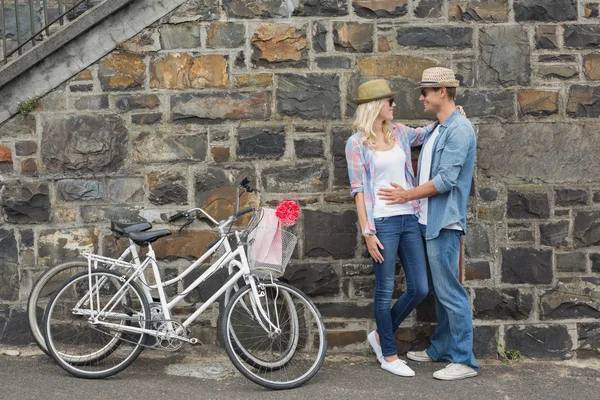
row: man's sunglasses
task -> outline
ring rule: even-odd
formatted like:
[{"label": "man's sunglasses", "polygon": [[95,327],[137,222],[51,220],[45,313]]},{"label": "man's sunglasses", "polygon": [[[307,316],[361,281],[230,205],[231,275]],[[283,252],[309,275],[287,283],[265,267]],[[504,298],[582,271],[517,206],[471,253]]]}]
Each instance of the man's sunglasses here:
[{"label": "man's sunglasses", "polygon": [[[420,92],[423,97],[427,97],[428,91],[428,89],[421,89]],[[436,92],[439,91],[440,88],[431,88],[431,90]]]}]

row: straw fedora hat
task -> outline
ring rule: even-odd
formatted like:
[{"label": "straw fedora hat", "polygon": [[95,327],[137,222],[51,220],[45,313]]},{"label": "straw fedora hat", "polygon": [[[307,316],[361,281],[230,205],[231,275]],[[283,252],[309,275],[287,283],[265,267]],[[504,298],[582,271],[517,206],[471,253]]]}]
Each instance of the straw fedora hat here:
[{"label": "straw fedora hat", "polygon": [[459,81],[455,78],[455,74],[451,69],[439,67],[434,67],[423,70],[422,79],[417,89],[428,88],[442,88],[440,87],[454,88],[459,86]]},{"label": "straw fedora hat", "polygon": [[398,93],[391,90],[388,83],[385,79],[377,79],[366,82],[362,84],[358,88],[358,97],[353,100],[357,104],[361,104],[377,100],[394,97]]}]

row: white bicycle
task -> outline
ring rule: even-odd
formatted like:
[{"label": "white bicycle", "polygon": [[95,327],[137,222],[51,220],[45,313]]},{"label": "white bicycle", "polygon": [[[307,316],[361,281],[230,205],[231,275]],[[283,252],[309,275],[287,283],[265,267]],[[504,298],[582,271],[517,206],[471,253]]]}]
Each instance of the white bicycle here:
[{"label": "white bicycle", "polygon": [[[163,282],[152,246],[154,241],[171,234],[168,230],[126,233],[135,244],[148,248],[144,262],[133,263],[92,254],[85,254],[89,270],[75,275],[56,292],[46,309],[43,322],[45,340],[49,353],[63,369],[79,378],[104,378],[118,373],[132,364],[144,348],[149,346],[174,351],[185,343],[198,344],[198,339],[191,337],[190,325],[223,294],[232,294],[219,321],[218,329],[229,357],[237,369],[253,382],[271,389],[287,389],[300,386],[312,378],[320,369],[326,354],[326,331],[320,314],[310,299],[297,289],[274,278],[283,273],[295,246],[296,237],[287,231],[256,227],[261,211],[251,207],[236,212],[224,221],[217,222],[200,207],[176,214],[170,219],[187,218],[189,225],[200,213],[217,225],[221,238],[201,257],[175,278]],[[215,294],[180,323],[182,312],[177,312],[178,320],[173,317],[175,307],[191,291],[220,269],[233,267],[238,268]],[[225,251],[204,273],[170,301],[163,289],[180,281],[223,247]],[[253,221],[244,230],[233,230],[232,226],[238,217],[253,211]],[[277,257],[266,260],[259,255],[267,246]],[[150,267],[155,283],[150,286],[142,276]],[[156,289],[160,301],[152,303],[148,289]],[[274,238],[278,238],[275,244],[263,242]],[[240,288],[236,285],[242,280],[246,285]]]}]

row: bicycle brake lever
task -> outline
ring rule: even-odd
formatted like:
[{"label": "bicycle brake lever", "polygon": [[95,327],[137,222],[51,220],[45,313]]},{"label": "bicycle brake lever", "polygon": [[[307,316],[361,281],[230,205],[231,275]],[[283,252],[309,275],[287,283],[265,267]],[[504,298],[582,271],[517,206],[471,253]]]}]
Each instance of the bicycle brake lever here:
[{"label": "bicycle brake lever", "polygon": [[194,221],[195,217],[192,218],[191,219],[189,215],[187,217],[187,222],[180,227],[179,232],[180,233],[181,233],[183,229],[189,225]]}]

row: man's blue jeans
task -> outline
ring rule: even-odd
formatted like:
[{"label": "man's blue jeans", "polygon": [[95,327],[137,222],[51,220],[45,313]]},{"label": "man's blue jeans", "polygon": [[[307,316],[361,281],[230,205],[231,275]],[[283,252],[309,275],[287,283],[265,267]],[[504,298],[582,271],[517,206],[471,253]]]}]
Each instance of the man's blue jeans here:
[{"label": "man's blue jeans", "polygon": [[[426,240],[426,250],[428,261],[428,276],[430,287],[430,292],[434,295],[437,318],[437,327],[431,339],[431,345],[426,351],[429,357],[435,361],[446,361],[451,363],[466,364],[476,370],[480,369],[473,354],[473,332],[472,319],[469,299],[467,293],[459,281],[458,272],[461,230],[442,229],[438,237],[430,240]],[[425,237],[426,225],[420,225],[423,237]]]},{"label": "man's blue jeans", "polygon": [[[373,261],[376,280],[375,286],[374,311],[381,348],[384,356],[392,356],[397,354],[394,337],[394,333],[401,323],[429,292],[427,278],[425,252],[417,217],[411,214],[380,218],[375,218],[376,234],[384,249],[380,251],[384,259],[383,264]],[[405,273],[407,284],[407,289],[390,310],[395,283],[395,268],[397,255],[399,256]]]}]

